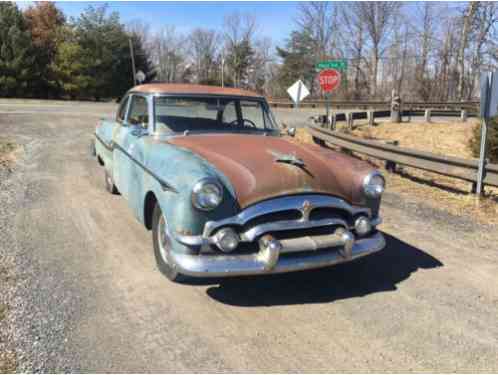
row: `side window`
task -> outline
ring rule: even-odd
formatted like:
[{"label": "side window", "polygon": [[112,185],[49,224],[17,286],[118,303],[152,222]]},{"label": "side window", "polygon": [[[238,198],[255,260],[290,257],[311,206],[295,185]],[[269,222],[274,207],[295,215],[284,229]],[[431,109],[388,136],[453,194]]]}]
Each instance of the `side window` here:
[{"label": "side window", "polygon": [[145,97],[141,96],[137,96],[133,95],[128,116],[128,121],[130,124],[139,125],[147,129],[148,121],[148,114],[147,101]]},{"label": "side window", "polygon": [[225,105],[222,118],[222,123],[225,124],[229,124],[237,120],[237,115],[235,103],[233,100]]},{"label": "side window", "polygon": [[250,126],[259,129],[264,129],[265,127],[264,113],[263,109],[262,104],[256,101],[240,101],[241,110],[242,112],[242,116],[245,122],[244,123],[245,126]]},{"label": "side window", "polygon": [[117,117],[117,121],[121,122],[124,121],[124,118],[126,114],[127,105],[129,100],[129,96],[126,96],[121,102],[120,106],[118,110]]}]

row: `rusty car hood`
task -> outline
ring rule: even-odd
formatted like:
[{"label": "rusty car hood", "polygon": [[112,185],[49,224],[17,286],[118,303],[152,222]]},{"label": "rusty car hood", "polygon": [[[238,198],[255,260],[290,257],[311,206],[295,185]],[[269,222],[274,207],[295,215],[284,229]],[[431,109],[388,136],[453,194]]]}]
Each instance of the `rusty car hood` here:
[{"label": "rusty car hood", "polygon": [[243,208],[262,200],[284,195],[304,193],[323,193],[340,197],[353,204],[362,204],[361,184],[364,176],[373,170],[367,163],[320,146],[301,143],[289,137],[281,137],[240,134],[192,135],[172,138],[167,142],[186,149],[205,159],[229,179],[235,191],[239,205]]}]

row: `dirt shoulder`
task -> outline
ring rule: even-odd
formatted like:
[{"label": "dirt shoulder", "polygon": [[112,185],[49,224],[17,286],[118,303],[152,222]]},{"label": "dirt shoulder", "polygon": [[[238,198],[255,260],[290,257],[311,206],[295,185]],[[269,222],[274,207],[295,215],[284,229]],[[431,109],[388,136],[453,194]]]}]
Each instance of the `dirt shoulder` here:
[{"label": "dirt shoulder", "polygon": [[[16,357],[12,342],[12,323],[10,313],[14,286],[13,263],[14,259],[6,252],[0,250],[0,373],[8,373],[16,371]],[[11,182],[9,178],[13,168],[17,156],[18,146],[13,142],[0,137],[0,241],[8,247],[13,242],[12,231],[12,212],[10,209],[10,205],[12,194],[12,189]]]}]

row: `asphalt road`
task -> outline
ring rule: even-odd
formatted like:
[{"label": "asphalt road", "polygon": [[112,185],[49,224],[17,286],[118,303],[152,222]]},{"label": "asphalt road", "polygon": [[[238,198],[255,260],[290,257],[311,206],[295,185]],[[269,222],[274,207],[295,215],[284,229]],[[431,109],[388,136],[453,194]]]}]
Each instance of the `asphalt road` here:
[{"label": "asphalt road", "polygon": [[51,107],[36,104],[2,105],[0,109],[0,134],[12,138],[24,146],[25,152],[9,181],[11,192],[6,221],[10,226],[0,229],[14,231],[10,242],[0,243],[0,253],[8,250],[13,257],[17,283],[12,303],[12,343],[17,352],[19,371],[70,371],[113,372],[239,371],[270,372],[351,371],[355,372],[380,371],[463,372],[498,371],[498,238],[496,228],[480,226],[463,217],[449,216],[424,203],[402,201],[394,194],[387,193],[382,210],[387,249],[356,262],[327,269],[282,275],[229,279],[201,280],[185,285],[171,283],[156,270],[153,257],[151,235],[133,218],[122,196],[110,196],[104,189],[103,170],[89,154],[89,144],[97,118],[113,111],[111,106],[58,104]]}]

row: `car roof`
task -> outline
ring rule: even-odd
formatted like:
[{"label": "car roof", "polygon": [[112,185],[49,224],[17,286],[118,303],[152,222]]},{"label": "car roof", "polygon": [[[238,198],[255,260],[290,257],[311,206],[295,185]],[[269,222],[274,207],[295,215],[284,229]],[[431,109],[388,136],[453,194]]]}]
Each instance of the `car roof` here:
[{"label": "car roof", "polygon": [[198,95],[213,95],[232,96],[253,97],[262,98],[263,96],[252,91],[235,88],[231,88],[215,86],[191,84],[151,83],[150,83],[148,84],[144,84],[133,87],[129,92],[153,94],[175,94]]}]

